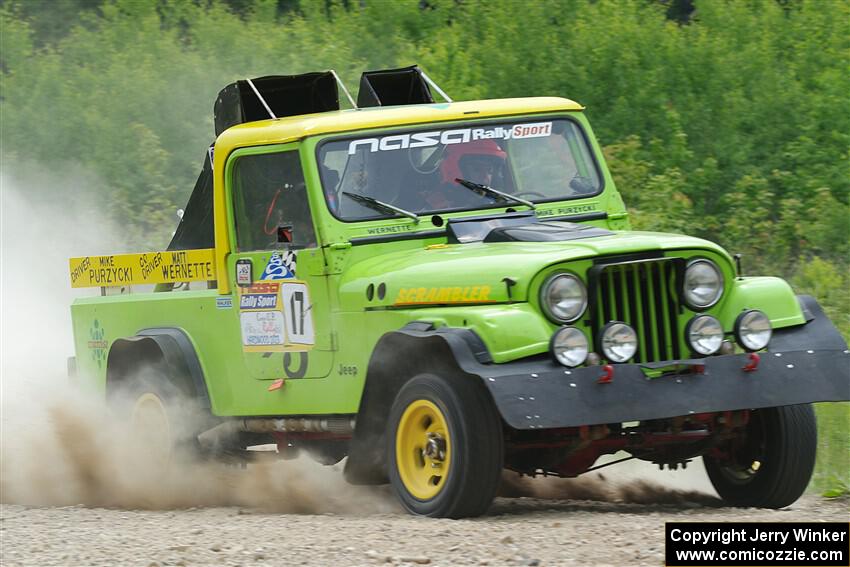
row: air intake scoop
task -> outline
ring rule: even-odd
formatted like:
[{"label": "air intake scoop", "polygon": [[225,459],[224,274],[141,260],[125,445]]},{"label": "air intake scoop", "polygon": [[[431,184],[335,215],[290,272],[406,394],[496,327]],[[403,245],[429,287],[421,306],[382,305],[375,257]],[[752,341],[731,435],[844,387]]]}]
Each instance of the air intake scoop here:
[{"label": "air intake scoop", "polygon": [[563,221],[540,221],[519,226],[500,227],[493,230],[485,237],[484,242],[505,242],[509,241],[526,242],[555,242],[614,235],[611,231],[593,226]]},{"label": "air intake scoop", "polygon": [[433,103],[434,100],[427,82],[417,65],[404,68],[363,72],[361,76],[360,86],[357,102],[358,107],[369,107]]},{"label": "air intake scoop", "polygon": [[240,80],[228,85],[221,90],[214,105],[215,131],[217,136],[226,129],[238,124],[267,119],[339,110],[339,97],[336,79],[331,71],[306,73],[300,75],[259,77],[251,80]]},{"label": "air intake scoop", "polygon": [[447,227],[448,243],[501,242],[559,242],[579,239],[613,235],[614,233],[606,229],[563,221],[541,221],[530,210],[492,216],[469,217],[449,220]]}]

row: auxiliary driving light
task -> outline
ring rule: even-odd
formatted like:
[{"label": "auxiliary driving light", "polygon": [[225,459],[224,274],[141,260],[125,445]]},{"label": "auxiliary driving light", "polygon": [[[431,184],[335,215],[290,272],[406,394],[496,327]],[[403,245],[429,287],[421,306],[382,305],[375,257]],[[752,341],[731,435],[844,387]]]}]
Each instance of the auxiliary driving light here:
[{"label": "auxiliary driving light", "polygon": [[638,342],[638,338],[634,329],[627,324],[622,322],[614,321],[609,323],[601,330],[599,342],[601,350],[608,361],[620,363],[625,362],[632,358],[637,350]]},{"label": "auxiliary driving light", "polygon": [[717,352],[722,346],[724,335],[723,329],[721,324],[715,317],[708,315],[698,315],[689,321],[686,327],[685,332],[688,343],[693,351],[702,355],[711,355]]},{"label": "auxiliary driving light", "polygon": [[572,368],[581,365],[587,358],[589,349],[589,345],[587,339],[582,331],[574,327],[562,327],[554,333],[550,342],[550,350],[557,361],[564,366]]},{"label": "auxiliary driving light", "polygon": [[772,335],[772,327],[769,319],[763,312],[756,310],[750,310],[743,313],[736,319],[734,331],[738,343],[748,351],[756,351],[765,348],[768,344]]}]

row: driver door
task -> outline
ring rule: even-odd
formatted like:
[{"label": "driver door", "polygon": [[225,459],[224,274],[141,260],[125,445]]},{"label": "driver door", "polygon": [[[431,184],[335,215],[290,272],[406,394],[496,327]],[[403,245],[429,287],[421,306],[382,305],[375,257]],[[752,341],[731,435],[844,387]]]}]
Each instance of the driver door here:
[{"label": "driver door", "polygon": [[238,150],[228,165],[226,176],[229,184],[232,252],[228,259],[228,274],[234,289],[234,311],[238,319],[245,367],[251,377],[260,380],[322,378],[329,374],[333,364],[327,279],[324,270],[323,251],[318,247],[297,144]]}]

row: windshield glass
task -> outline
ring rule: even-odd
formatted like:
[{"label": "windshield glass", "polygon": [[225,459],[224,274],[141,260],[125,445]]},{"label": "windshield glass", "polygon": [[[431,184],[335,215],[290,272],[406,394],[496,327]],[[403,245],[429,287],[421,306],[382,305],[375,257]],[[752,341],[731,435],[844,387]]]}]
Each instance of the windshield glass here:
[{"label": "windshield glass", "polygon": [[594,195],[601,190],[600,176],[579,126],[570,119],[544,119],[537,118],[485,124],[454,125],[366,137],[338,139],[323,143],[319,150],[320,173],[326,199],[331,212],[340,219],[350,221],[393,217],[399,215],[381,203],[418,215],[503,206],[522,207],[520,203],[486,191],[477,191],[455,180],[460,179],[489,187],[510,196],[533,202],[571,199]]}]

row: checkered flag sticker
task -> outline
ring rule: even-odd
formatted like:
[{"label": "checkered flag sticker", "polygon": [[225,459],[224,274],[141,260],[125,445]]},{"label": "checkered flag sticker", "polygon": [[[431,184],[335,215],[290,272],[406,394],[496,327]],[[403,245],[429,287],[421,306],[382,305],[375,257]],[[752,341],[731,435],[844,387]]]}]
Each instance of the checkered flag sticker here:
[{"label": "checkered flag sticker", "polygon": [[288,273],[285,277],[289,277],[296,278],[296,261],[297,257],[295,251],[291,251],[287,250],[284,254],[282,259],[283,265],[286,269]]}]

